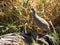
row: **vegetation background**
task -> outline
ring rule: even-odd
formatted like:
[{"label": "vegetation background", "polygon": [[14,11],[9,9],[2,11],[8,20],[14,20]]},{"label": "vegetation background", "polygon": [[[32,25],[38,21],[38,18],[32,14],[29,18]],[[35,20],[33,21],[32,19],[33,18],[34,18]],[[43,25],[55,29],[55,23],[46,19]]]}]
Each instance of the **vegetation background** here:
[{"label": "vegetation background", "polygon": [[25,30],[34,32],[39,33],[43,33],[47,30],[43,30],[40,28],[35,24],[34,24],[32,15],[30,13],[31,8],[34,8],[38,10],[38,12],[37,12],[39,16],[40,16],[47,20],[47,21],[51,20],[55,28],[57,33],[60,34],[59,30],[60,32],[60,0],[0,0],[0,35],[1,35],[13,32],[17,32],[24,31]]}]

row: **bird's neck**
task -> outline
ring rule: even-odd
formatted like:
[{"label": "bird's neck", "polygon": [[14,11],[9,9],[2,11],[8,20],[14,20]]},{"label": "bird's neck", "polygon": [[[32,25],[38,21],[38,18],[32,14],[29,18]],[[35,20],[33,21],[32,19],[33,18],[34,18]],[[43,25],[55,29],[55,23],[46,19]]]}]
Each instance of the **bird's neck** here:
[{"label": "bird's neck", "polygon": [[38,15],[35,13],[33,13],[33,17],[36,17]]}]

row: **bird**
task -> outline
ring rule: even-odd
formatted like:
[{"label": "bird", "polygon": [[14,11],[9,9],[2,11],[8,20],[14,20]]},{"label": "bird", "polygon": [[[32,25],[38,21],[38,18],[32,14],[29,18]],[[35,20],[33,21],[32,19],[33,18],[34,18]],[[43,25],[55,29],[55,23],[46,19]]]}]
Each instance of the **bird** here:
[{"label": "bird", "polygon": [[48,22],[43,18],[39,16],[38,15],[35,9],[33,7],[31,10],[32,12],[33,20],[38,26],[38,27],[43,29],[50,30],[50,26]]}]

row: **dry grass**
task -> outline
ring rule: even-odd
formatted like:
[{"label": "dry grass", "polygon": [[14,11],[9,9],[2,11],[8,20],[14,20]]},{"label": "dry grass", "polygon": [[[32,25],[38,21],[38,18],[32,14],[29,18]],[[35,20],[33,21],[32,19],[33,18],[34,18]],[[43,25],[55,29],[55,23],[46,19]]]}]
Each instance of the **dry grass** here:
[{"label": "dry grass", "polygon": [[39,32],[43,33],[45,31],[42,31],[42,30],[37,27],[39,26],[33,25],[33,20],[31,14],[30,16],[30,11],[32,7],[37,9],[38,10],[38,14],[42,17],[46,19],[47,21],[52,20],[52,21],[57,17],[55,16],[59,17],[56,15],[59,15],[59,13],[60,15],[59,10],[60,12],[59,7],[60,9],[59,4],[57,0],[44,0],[46,1],[40,0],[35,1],[37,0],[25,0],[27,1],[21,0],[1,0],[0,3],[0,22],[2,22],[2,25],[4,23],[8,24],[7,23],[9,24],[14,22],[18,22],[12,25],[14,25],[18,26],[23,25],[23,29],[25,25],[26,22],[27,24],[27,30],[33,30],[33,29],[38,32],[41,33]]},{"label": "dry grass", "polygon": [[[52,21],[55,27],[56,27],[57,24],[56,22],[59,22],[59,19],[60,19],[60,2],[58,0],[0,0],[0,25],[3,25],[5,27],[1,29],[0,30],[2,30],[2,31],[0,31],[1,34],[0,35],[5,34],[5,33],[10,33],[10,32],[17,32],[21,30],[21,31],[27,30],[27,31],[33,31],[33,32],[37,32],[37,33],[44,33],[44,31],[46,31],[46,30],[43,30],[37,26],[36,24],[34,24],[34,22],[33,22],[33,18],[30,13],[31,8],[36,8],[38,12],[37,12],[39,16],[43,17],[44,19],[46,19],[47,21],[52,20]],[[20,42],[23,43],[23,45],[26,45],[24,41]],[[2,31],[5,31],[5,32],[2,32]],[[26,23],[27,25],[25,25]],[[9,28],[8,30],[7,28]],[[59,18],[58,18],[59,17]],[[26,27],[25,27],[26,26]],[[7,30],[6,30],[7,29]],[[5,30],[6,30],[6,31]],[[11,30],[11,31],[10,31]],[[10,31],[10,32],[9,32]],[[21,45],[22,45],[22,44]]]}]

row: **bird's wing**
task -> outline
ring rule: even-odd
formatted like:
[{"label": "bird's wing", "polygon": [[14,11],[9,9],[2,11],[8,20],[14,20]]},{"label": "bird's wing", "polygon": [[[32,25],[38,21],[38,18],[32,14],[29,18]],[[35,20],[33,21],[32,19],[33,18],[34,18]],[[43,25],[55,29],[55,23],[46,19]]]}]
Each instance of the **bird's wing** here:
[{"label": "bird's wing", "polygon": [[36,13],[35,17],[36,15],[36,18],[44,24],[47,25],[49,25],[47,21],[41,17],[39,17]]}]

